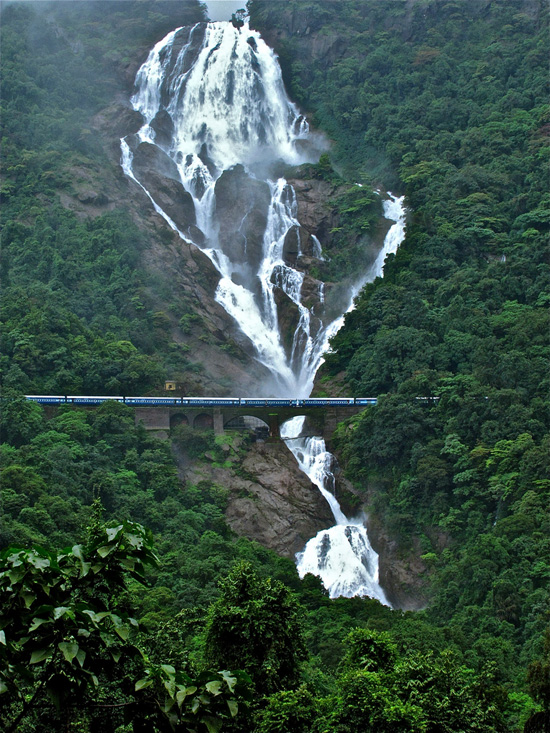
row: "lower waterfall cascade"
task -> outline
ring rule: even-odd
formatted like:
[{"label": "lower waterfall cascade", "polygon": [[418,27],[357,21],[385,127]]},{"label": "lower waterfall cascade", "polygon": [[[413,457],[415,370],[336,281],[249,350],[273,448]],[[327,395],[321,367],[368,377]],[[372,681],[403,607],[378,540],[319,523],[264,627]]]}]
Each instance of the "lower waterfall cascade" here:
[{"label": "lower waterfall cascade", "polygon": [[[301,246],[296,194],[285,179],[274,173],[281,162],[290,166],[314,161],[320,156],[306,119],[286,95],[277,58],[260,36],[246,25],[239,30],[227,22],[205,22],[172,31],[155,45],[137,73],[132,105],[142,115],[143,125],[137,133],[121,139],[121,163],[124,173],[145,191],[155,209],[181,238],[201,249],[221,275],[214,297],[253,345],[256,359],[268,369],[273,378],[265,389],[275,397],[308,397],[330,339],[344,323],[344,315],[325,315],[325,283],[318,281],[318,297],[313,306],[302,303],[303,272],[290,264],[283,254],[289,233],[297,232],[298,252]],[[309,571],[321,577],[331,597],[365,595],[389,604],[378,581],[378,556],[371,547],[362,519],[347,520],[332,493],[331,457],[320,438],[299,438],[305,418],[295,418],[284,425],[284,435],[302,470],[313,480],[330,504],[336,524],[309,541],[296,560],[301,577]],[[405,214],[403,199],[390,194],[383,202],[384,217],[394,222],[374,263],[353,283],[341,311],[352,310],[355,296],[365,284],[382,275],[385,257],[396,250],[404,236]],[[295,310],[297,323],[291,343],[282,337],[278,309],[281,298]],[[149,181],[160,180],[177,189],[180,206],[167,209]],[[312,236],[312,256],[322,260],[322,243]],[[233,199],[227,200],[227,190],[234,190]]]}]

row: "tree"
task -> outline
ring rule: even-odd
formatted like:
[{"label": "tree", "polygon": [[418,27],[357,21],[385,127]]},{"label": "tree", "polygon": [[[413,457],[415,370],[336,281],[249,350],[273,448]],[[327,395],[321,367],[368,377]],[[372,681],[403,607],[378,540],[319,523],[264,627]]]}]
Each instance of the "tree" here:
[{"label": "tree", "polygon": [[225,665],[242,668],[249,673],[259,694],[268,694],[293,686],[298,682],[300,663],[307,656],[302,628],[303,612],[295,597],[281,582],[260,578],[249,563],[243,562],[236,566],[225,580],[220,584],[221,596],[210,608],[206,631],[206,659],[213,666]]},{"label": "tree", "polygon": [[5,702],[0,717],[5,733],[18,731],[23,720],[40,717],[49,700],[56,708],[47,715],[65,725],[91,703],[97,690],[123,696],[112,707],[126,706],[141,719],[152,719],[153,730],[198,728],[213,733],[218,733],[224,720],[236,716],[238,709],[237,693],[247,684],[246,674],[206,670],[194,678],[169,664],[151,663],[137,643],[138,622],[133,616],[124,593],[127,576],[143,583],[146,565],[157,565],[151,533],[139,524],[125,521],[114,526],[92,525],[88,542],[55,552],[37,546],[29,549],[9,547],[0,554],[0,694]]},{"label": "tree", "polygon": [[532,715],[527,721],[525,727],[525,733],[543,733],[550,729],[550,627],[548,627],[545,633],[542,657],[529,665],[527,676],[529,686],[529,690],[533,698],[542,706],[542,710]]}]

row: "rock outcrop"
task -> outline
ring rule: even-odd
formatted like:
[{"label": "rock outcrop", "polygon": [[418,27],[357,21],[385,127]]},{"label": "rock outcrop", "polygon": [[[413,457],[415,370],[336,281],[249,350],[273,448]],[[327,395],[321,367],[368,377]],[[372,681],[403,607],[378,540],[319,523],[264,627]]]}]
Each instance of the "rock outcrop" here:
[{"label": "rock outcrop", "polygon": [[255,179],[248,175],[242,165],[237,165],[223,172],[215,184],[216,212],[221,225],[219,235],[219,242],[223,251],[235,262],[239,263],[249,272],[251,277],[256,273],[263,258],[263,240],[271,197],[269,186],[266,182]]},{"label": "rock outcrop", "polygon": [[172,220],[181,232],[188,237],[196,236],[196,218],[194,202],[191,195],[183,188],[177,167],[173,160],[157,146],[142,142],[135,146],[129,143],[133,153],[133,166],[138,178],[151,195],[153,199]]},{"label": "rock outcrop", "polygon": [[206,479],[224,486],[230,492],[226,518],[229,525],[237,534],[256,541],[283,556],[293,558],[319,530],[333,526],[334,520],[328,504],[314,485],[299,468],[293,456],[283,442],[275,443],[254,443],[248,450],[237,471],[233,469],[212,466],[205,463],[183,466],[182,475],[185,481],[193,483]]}]

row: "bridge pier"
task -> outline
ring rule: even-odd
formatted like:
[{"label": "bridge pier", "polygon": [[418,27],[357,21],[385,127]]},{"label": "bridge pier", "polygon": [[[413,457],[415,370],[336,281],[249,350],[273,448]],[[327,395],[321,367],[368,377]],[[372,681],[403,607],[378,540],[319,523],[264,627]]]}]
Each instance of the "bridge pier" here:
[{"label": "bridge pier", "polygon": [[213,412],[213,426],[215,435],[223,435],[225,431],[224,430],[224,417],[220,409],[215,409]]},{"label": "bridge pier", "polygon": [[268,417],[269,419],[268,426],[269,424],[269,432],[271,440],[280,440],[280,436],[279,415],[276,413],[269,413]]}]

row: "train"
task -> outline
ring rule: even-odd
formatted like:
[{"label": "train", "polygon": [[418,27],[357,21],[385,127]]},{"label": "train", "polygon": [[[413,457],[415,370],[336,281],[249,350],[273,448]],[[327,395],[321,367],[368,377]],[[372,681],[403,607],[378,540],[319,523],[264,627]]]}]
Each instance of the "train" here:
[{"label": "train", "polygon": [[113,401],[132,406],[189,407],[248,407],[252,408],[265,407],[321,407],[372,406],[377,404],[377,398],[352,397],[348,398],[299,398],[291,399],[269,398],[238,398],[228,397],[224,398],[160,396],[159,397],[97,396],[47,395],[26,395],[27,400],[41,404],[57,405],[62,404],[87,405],[91,406],[103,404],[104,402]]}]

